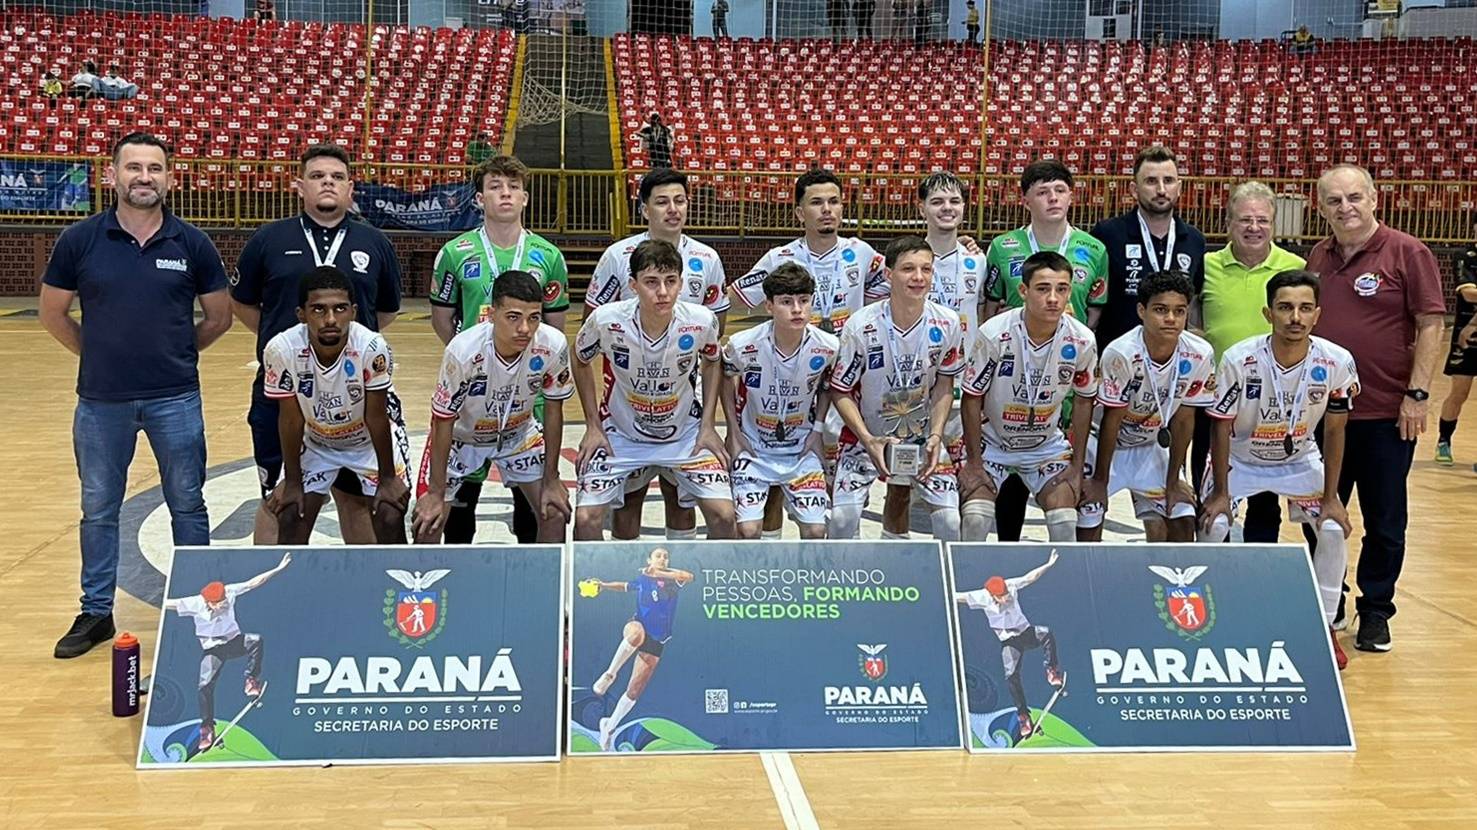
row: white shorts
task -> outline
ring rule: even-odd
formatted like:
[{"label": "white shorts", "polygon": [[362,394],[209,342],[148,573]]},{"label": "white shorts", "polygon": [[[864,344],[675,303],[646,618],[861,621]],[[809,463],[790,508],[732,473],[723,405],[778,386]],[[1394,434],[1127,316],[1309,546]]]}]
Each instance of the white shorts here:
[{"label": "white shorts", "polygon": [[[327,495],[341,471],[347,471],[358,477],[361,493],[365,496],[372,496],[378,491],[379,467],[377,456],[372,444],[350,449],[339,449],[323,447],[305,438],[300,463],[303,476],[303,489],[305,493]],[[402,418],[391,417],[391,437],[396,473],[409,487],[409,442]]]},{"label": "white shorts", "polygon": [[1324,467],[1321,457],[1313,456],[1287,464],[1267,467],[1239,463],[1232,458],[1228,479],[1228,484],[1232,501],[1230,520],[1236,520],[1242,500],[1262,492],[1270,492],[1288,499],[1289,516],[1292,520],[1318,528],[1323,497]]},{"label": "white shorts", "polygon": [[[479,445],[453,440],[447,466],[447,484],[445,495],[446,501],[452,501],[464,479],[478,472],[489,460],[496,467],[499,479],[508,487],[540,480],[544,472],[545,446],[541,431],[531,428],[518,443],[507,442],[500,453],[497,444]],[[428,488],[432,445],[429,439],[426,444],[418,474],[417,493],[423,493]]]},{"label": "white shorts", "polygon": [[608,429],[605,434],[611,446],[611,454],[600,452],[579,472],[576,507],[604,506],[624,500],[628,478],[650,466],[657,472],[665,470],[673,474],[680,497],[692,501],[706,499],[729,501],[732,497],[728,472],[712,453],[705,451],[698,453],[695,447],[698,428],[696,424],[673,441],[661,443],[634,442]]},{"label": "white shorts", "polygon": [[733,461],[731,477],[737,520],[741,522],[762,520],[771,486],[779,486],[784,494],[786,510],[796,523],[824,525],[830,500],[821,461],[815,454],[806,452],[796,455],[760,455],[744,451]]},{"label": "white shorts", "polygon": [[[1151,443],[1129,448],[1119,448],[1114,452],[1106,498],[1126,489],[1131,493],[1136,518],[1142,521],[1152,519],[1180,519],[1194,516],[1194,505],[1185,502],[1177,503],[1172,513],[1166,508],[1165,485],[1168,471],[1169,449]],[[1080,505],[1077,526],[1085,529],[1098,527],[1104,520],[1107,505],[1098,503]],[[1084,466],[1084,479],[1093,475],[1093,465],[1097,452],[1097,436],[1093,433],[1087,442]]]},{"label": "white shorts", "polygon": [[865,449],[848,430],[842,437],[835,473],[833,503],[839,505],[867,504],[871,485],[880,478],[888,485],[911,486],[916,497],[936,508],[959,508],[959,493],[957,479],[956,454],[962,454],[962,440],[956,442],[943,450],[937,466],[926,478],[918,479],[900,476],[882,478]]},{"label": "white shorts", "polygon": [[1018,475],[1033,496],[1037,496],[1045,485],[1070,467],[1072,448],[1065,438],[1059,435],[1028,454],[1011,453],[986,443],[983,452],[983,464],[985,472],[991,479],[997,493],[1011,474]]},{"label": "white shorts", "polygon": [[[654,480],[659,478],[676,487],[676,480],[670,471],[664,468],[656,467],[645,467],[633,473],[627,478],[624,488],[624,495],[646,491]],[[679,507],[686,509],[695,507],[696,501],[684,492],[679,491],[678,498]]]}]

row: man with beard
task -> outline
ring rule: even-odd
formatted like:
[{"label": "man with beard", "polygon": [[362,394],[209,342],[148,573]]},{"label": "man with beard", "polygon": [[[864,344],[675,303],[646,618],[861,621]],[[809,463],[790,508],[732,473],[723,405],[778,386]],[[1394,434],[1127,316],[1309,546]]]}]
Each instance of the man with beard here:
[{"label": "man with beard", "polygon": [[[72,437],[81,486],[82,611],[54,649],[55,658],[77,657],[115,634],[112,612],[119,554],[119,516],[139,430],[145,431],[156,459],[176,545],[209,545],[209,521],[203,497],[206,452],[197,355],[229,329],[231,319],[224,267],[218,252],[204,232],[176,218],[164,204],[171,183],[169,147],[154,135],[133,132],[116,143],[110,172],[117,194],[117,206],[69,227],[58,238],[45,272],[39,300],[39,320],[48,333],[80,359]],[[75,297],[86,313],[80,322],[69,315]],[[198,324],[193,317],[197,299],[204,316]]]},{"label": "man with beard", "polygon": [[[1203,233],[1174,214],[1182,186],[1175,154],[1167,148],[1155,145],[1143,149],[1136,155],[1133,171],[1137,208],[1119,216],[1098,222],[1090,234],[1103,243],[1108,255],[1107,299],[1095,329],[1100,349],[1139,325],[1138,310],[1138,285],[1148,274],[1174,270],[1187,274],[1197,295],[1203,287],[1205,246]],[[1195,315],[1188,322],[1189,329],[1199,329],[1202,323]]]},{"label": "man with beard", "polygon": [[[381,230],[347,216],[353,201],[353,177],[349,154],[337,144],[312,145],[301,155],[299,175],[295,183],[303,208],[301,213],[263,226],[250,238],[240,254],[230,290],[234,313],[256,336],[257,369],[252,384],[248,419],[262,496],[255,518],[254,544],[276,544],[278,522],[268,498],[278,484],[284,462],[278,431],[278,403],[264,391],[262,361],[264,347],[273,337],[297,325],[297,286],[302,275],[316,267],[335,266],[349,278],[358,322],[372,331],[381,331],[395,321],[401,303],[401,271],[393,246]],[[343,537],[350,544],[364,544],[374,541],[372,522],[362,503],[337,488],[332,490]]]}]

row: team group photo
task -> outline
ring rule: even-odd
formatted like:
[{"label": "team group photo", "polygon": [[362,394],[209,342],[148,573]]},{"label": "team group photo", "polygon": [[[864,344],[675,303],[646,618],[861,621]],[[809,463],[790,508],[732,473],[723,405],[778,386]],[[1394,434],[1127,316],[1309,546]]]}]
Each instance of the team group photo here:
[{"label": "team group photo", "polygon": [[[373,763],[703,753],[661,786],[639,760],[447,768],[450,786],[504,787],[504,796],[429,807],[429,827],[499,818],[512,826],[923,826],[975,817],[993,752],[1016,750],[1031,779],[1008,821],[1050,826],[1137,823],[1114,794],[1113,754],[1072,772],[1028,753],[1176,751],[1210,791],[1195,820],[1236,827],[1477,820],[1477,804],[1457,783],[1477,764],[1446,665],[1477,638],[1467,614],[1466,496],[1477,491],[1477,457],[1459,424],[1477,364],[1477,163],[1461,155],[1477,135],[1470,10],[1350,2],[1350,23],[1315,25],[1297,5],[1267,22],[1228,0],[1212,11],[1162,10],[1144,0],[1069,12],[993,2],[707,4],[518,3],[346,16],[238,2],[5,9],[0,39],[34,73],[64,59],[47,38],[113,56],[112,32],[148,53],[218,42],[221,64],[313,89],[356,61],[377,71],[338,128],[249,130],[317,104],[223,85],[195,123],[188,105],[207,63],[122,64],[139,97],[114,99],[53,69],[18,100],[19,121],[0,137],[1,218],[16,274],[0,286],[0,343],[25,370],[5,408],[19,476],[4,567],[16,599],[18,737],[77,768],[31,794],[21,769],[6,811],[47,827],[170,821],[165,805],[204,796],[189,776],[134,779],[132,768]],[[378,827],[396,811],[347,768],[225,772],[270,783],[231,802],[264,812],[278,791],[302,822]],[[1119,756],[1145,799],[1184,773],[1145,753]],[[116,811],[59,798],[93,778],[130,789]],[[710,787],[688,807],[574,803],[605,789],[657,800]],[[1224,122],[1201,116],[1198,83],[1226,96]],[[973,755],[821,752],[946,747]],[[1450,766],[1420,774],[1411,762],[1435,749]],[[392,786],[433,786],[433,765]],[[1041,806],[1077,787],[1071,811]]]}]

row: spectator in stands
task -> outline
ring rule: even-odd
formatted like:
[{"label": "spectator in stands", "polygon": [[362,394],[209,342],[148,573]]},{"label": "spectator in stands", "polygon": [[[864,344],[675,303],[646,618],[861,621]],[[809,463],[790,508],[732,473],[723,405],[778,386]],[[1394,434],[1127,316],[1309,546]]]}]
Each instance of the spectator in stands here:
[{"label": "spectator in stands", "polygon": [[1290,50],[1293,55],[1306,55],[1316,52],[1316,43],[1306,24],[1299,26],[1292,36]]},{"label": "spectator in stands", "polygon": [[852,9],[855,22],[857,40],[874,38],[873,20],[878,0],[855,0]]},{"label": "spectator in stands", "polygon": [[838,43],[848,35],[848,28],[846,20],[847,0],[826,0],[826,10],[829,34],[834,43]]},{"label": "spectator in stands", "polygon": [[652,169],[671,167],[672,134],[670,130],[662,121],[659,113],[652,113],[648,122],[638,133],[647,150],[649,165]]},{"label": "spectator in stands", "polygon": [[490,142],[488,134],[484,131],[479,131],[468,145],[466,153],[466,162],[472,166],[480,164],[493,156],[495,151]]},{"label": "spectator in stands", "polygon": [[139,89],[138,85],[120,76],[117,64],[111,64],[105,77],[98,79],[97,88],[100,96],[109,100],[124,100],[134,98],[138,93]]},{"label": "spectator in stands", "polygon": [[48,98],[52,106],[56,106],[57,101],[61,95],[65,92],[65,86],[59,76],[59,73],[54,69],[46,72],[43,76],[41,84],[42,93]]},{"label": "spectator in stands", "polygon": [[70,97],[89,98],[96,97],[99,93],[98,83],[100,79],[97,73],[97,64],[90,60],[84,63],[82,70],[73,76],[68,93]]},{"label": "spectator in stands", "polygon": [[254,0],[252,16],[255,20],[262,21],[275,21],[277,17],[274,0]]},{"label": "spectator in stands", "polygon": [[891,37],[895,39],[905,39],[909,36],[911,28],[910,22],[912,7],[911,0],[893,0],[892,5],[891,30]]},{"label": "spectator in stands", "polygon": [[728,0],[714,0],[711,8],[713,37],[718,38],[726,38],[730,36],[728,31],[727,18],[730,8]]},{"label": "spectator in stands", "polygon": [[1356,165],[1340,164],[1320,176],[1317,186],[1319,211],[1332,228],[1332,235],[1317,244],[1308,256],[1308,269],[1321,275],[1321,314],[1313,332],[1352,352],[1362,388],[1347,425],[1347,445],[1358,449],[1345,458],[1337,491],[1346,504],[1357,484],[1364,536],[1357,568],[1359,625],[1354,644],[1361,651],[1387,652],[1391,647],[1388,619],[1395,614],[1394,594],[1404,559],[1407,518],[1407,480],[1417,439],[1426,430],[1430,384],[1441,356],[1445,306],[1437,260],[1423,242],[1376,221],[1377,193],[1370,173]]},{"label": "spectator in stands", "polygon": [[[1204,335],[1213,347],[1217,365],[1227,348],[1247,338],[1272,332],[1264,313],[1267,282],[1278,273],[1305,268],[1305,259],[1274,244],[1275,193],[1264,184],[1251,180],[1234,188],[1227,204],[1227,246],[1204,255],[1204,284],[1192,306],[1191,317],[1201,321]],[[1279,537],[1281,521],[1279,498],[1268,491],[1248,498],[1244,528],[1244,541],[1275,543]],[[1191,456],[1191,485],[1199,488],[1207,466],[1213,419],[1200,410],[1197,414]]]},{"label": "spectator in stands", "polygon": [[967,38],[968,43],[973,46],[979,44],[980,26],[980,16],[975,0],[968,0],[965,7],[967,8],[965,21]]},{"label": "spectator in stands", "polygon": [[[176,545],[209,545],[210,525],[202,493],[206,468],[206,447],[198,367],[199,354],[230,328],[231,316],[226,274],[218,251],[204,232],[176,218],[165,205],[171,178],[169,149],[162,140],[146,133],[131,133],[116,142],[109,172],[116,191],[116,206],[66,228],[57,239],[44,275],[39,300],[39,319],[45,330],[80,360],[73,428],[74,453],[81,482],[82,520],[80,526],[82,608],[68,632],[55,644],[55,658],[78,657],[116,633],[112,614],[120,552],[119,519],[139,431],[144,431],[155,458]],[[87,308],[80,321],[69,315],[75,299]],[[47,393],[58,399],[65,393],[53,388]],[[197,301],[204,318],[194,319]]]}]

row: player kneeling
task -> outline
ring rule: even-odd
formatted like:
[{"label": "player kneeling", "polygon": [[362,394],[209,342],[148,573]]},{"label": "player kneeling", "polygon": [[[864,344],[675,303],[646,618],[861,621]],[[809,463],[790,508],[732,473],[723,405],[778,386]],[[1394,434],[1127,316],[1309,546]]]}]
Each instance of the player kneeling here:
[{"label": "player kneeling", "polygon": [[[733,538],[734,512],[725,447],[715,428],[720,380],[718,319],[710,309],[678,300],[682,290],[682,261],[676,248],[667,241],[651,239],[641,242],[631,254],[630,269],[634,298],[603,305],[588,314],[577,337],[573,366],[574,381],[589,423],[577,455],[578,486],[574,539],[601,540],[611,503],[623,501],[627,477],[646,466],[669,470],[676,479],[679,496],[695,500],[706,521],[708,538]],[[604,354],[603,384],[597,385],[591,361]],[[705,397],[701,404],[696,400],[695,381],[700,369]]]},{"label": "player kneeling", "polygon": [[[974,341],[964,380],[961,406],[966,458],[959,478],[964,500],[961,516],[963,540],[984,542],[994,523],[994,503],[1000,487],[1011,474],[1019,477],[1044,511],[1050,541],[1074,540],[1085,446],[1097,390],[1095,337],[1091,329],[1066,313],[1072,295],[1073,271],[1066,258],[1053,251],[1043,251],[1026,258],[1022,271],[1023,308],[1009,310],[985,321]],[[1074,395],[1070,445],[1059,426],[1060,411],[1069,395]]]},{"label": "player kneeling", "polygon": [[[1348,350],[1310,333],[1319,319],[1319,280],[1311,271],[1296,270],[1279,273],[1267,283],[1267,316],[1273,333],[1245,339],[1224,352],[1218,374],[1219,398],[1209,412],[1216,420],[1212,443],[1213,486],[1203,508],[1202,522],[1210,541],[1224,541],[1241,501],[1264,491],[1287,497],[1290,517],[1316,530],[1318,544],[1312,561],[1339,669],[1347,663],[1333,630],[1347,564],[1348,515],[1338,493],[1347,419],[1359,387],[1354,360]],[[1321,419],[1323,431],[1322,451],[1312,438]]]},{"label": "player kneeling", "polygon": [[1138,287],[1138,313],[1143,323],[1110,343],[1099,358],[1101,423],[1087,446],[1087,477],[1079,507],[1078,540],[1100,541],[1108,497],[1125,488],[1131,493],[1136,515],[1143,523],[1147,542],[1191,542],[1195,537],[1193,495],[1182,477],[1187,449],[1194,430],[1195,409],[1215,403],[1214,354],[1209,342],[1185,330],[1194,286],[1183,272],[1170,271],[1151,274]]},{"label": "player kneeling", "polygon": [[722,392],[728,426],[728,447],[732,462],[731,477],[740,538],[759,539],[771,486],[782,489],[786,508],[805,539],[825,538],[825,515],[830,503],[822,462],[823,438],[818,425],[823,423],[830,405],[828,387],[838,348],[838,339],[810,323],[815,282],[803,266],[790,261],[775,268],[763,280],[764,307],[772,319],[731,337],[723,352],[724,382]]},{"label": "player kneeling", "polygon": [[889,244],[885,256],[890,288],[890,299],[864,307],[849,319],[843,329],[831,386],[836,395],[835,405],[844,423],[835,477],[830,536],[839,539],[856,538],[870,487],[879,477],[887,483],[883,520],[883,538],[908,538],[909,508],[913,489],[930,506],[933,536],[945,540],[958,540],[959,494],[953,462],[942,444],[956,377],[963,368],[962,326],[957,312],[926,299],[933,286],[933,253],[927,242],[917,237],[902,237]]},{"label": "player kneeling", "polygon": [[264,390],[268,397],[283,400],[296,397],[297,406],[279,405],[278,427],[283,451],[283,478],[271,498],[279,523],[280,544],[306,544],[331,486],[370,504],[375,537],[379,544],[404,544],[404,516],[408,502],[408,444],[400,404],[392,385],[393,358],[383,337],[357,322],[349,279],[335,267],[323,265],[303,277],[298,285],[298,324],[274,337],[263,350]]},{"label": "player kneeling", "polygon": [[[465,478],[478,472],[490,460],[504,484],[521,490],[538,517],[538,543],[562,543],[571,507],[557,468],[563,433],[563,402],[573,394],[567,340],[561,331],[541,322],[543,295],[538,281],[525,271],[506,271],[492,285],[489,318],[456,335],[447,345],[433,398],[431,434],[418,488],[413,527],[417,544],[440,542],[450,510],[450,499]],[[542,425],[533,418],[534,405],[541,391],[544,397]]]}]

